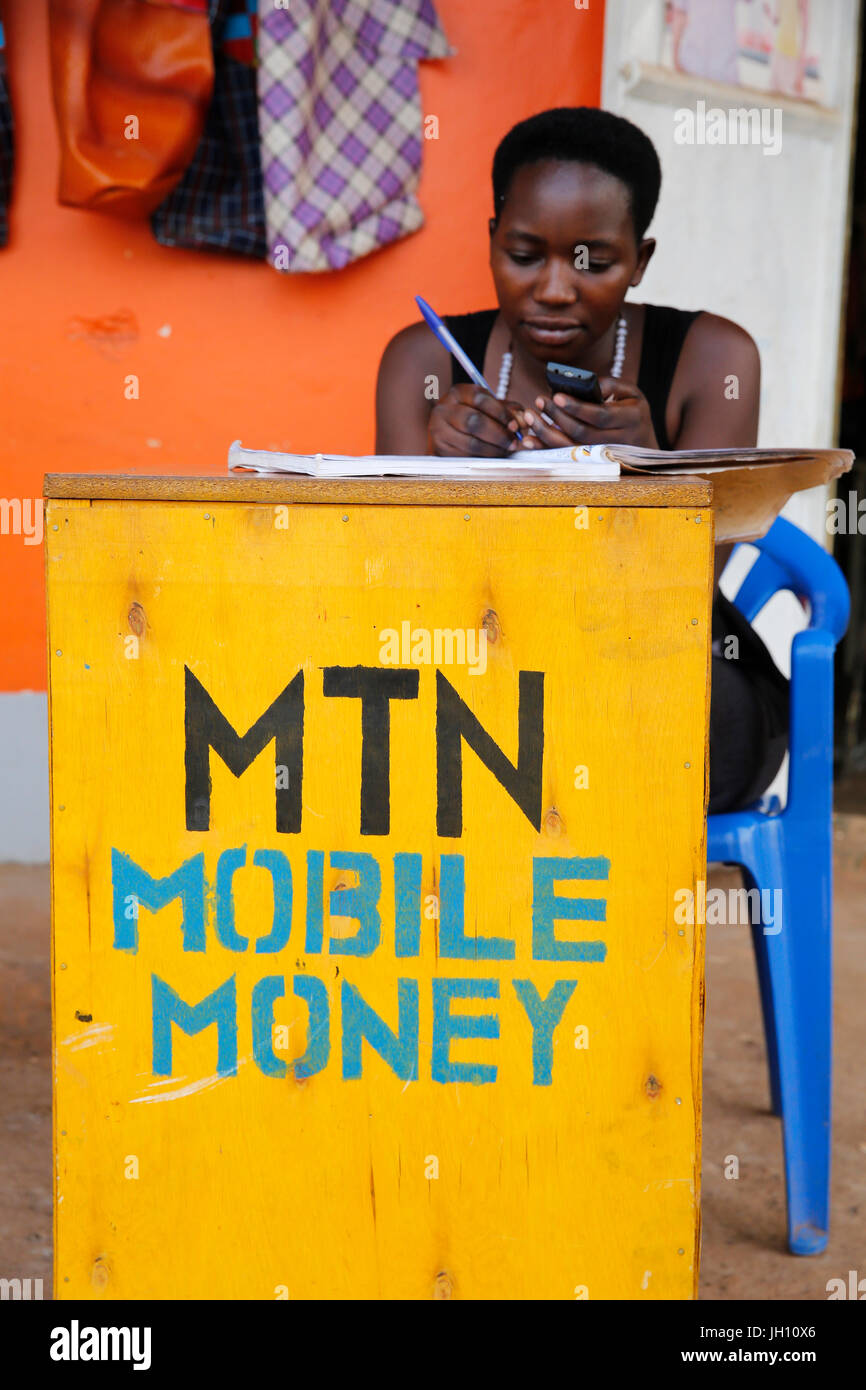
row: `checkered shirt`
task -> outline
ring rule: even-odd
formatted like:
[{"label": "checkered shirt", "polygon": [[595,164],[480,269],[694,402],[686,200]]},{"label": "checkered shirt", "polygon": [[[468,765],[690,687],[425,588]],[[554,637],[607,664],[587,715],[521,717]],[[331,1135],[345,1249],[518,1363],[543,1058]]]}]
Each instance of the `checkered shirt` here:
[{"label": "checkered shirt", "polygon": [[261,167],[259,155],[258,105],[254,53],[256,0],[210,0],[210,14],[214,52],[214,87],[203,133],[195,154],[182,179],[151,216],[151,227],[156,239],[164,245],[225,251],[262,259],[265,254],[265,225]]},{"label": "checkered shirt", "polygon": [[416,196],[421,160],[422,134],[417,65],[419,60],[449,56],[452,51],[430,0],[293,0],[288,9],[274,9],[273,0],[259,0],[258,58],[259,116],[268,259],[276,268],[295,272],[326,271],[340,268],[420,228],[424,218]]}]

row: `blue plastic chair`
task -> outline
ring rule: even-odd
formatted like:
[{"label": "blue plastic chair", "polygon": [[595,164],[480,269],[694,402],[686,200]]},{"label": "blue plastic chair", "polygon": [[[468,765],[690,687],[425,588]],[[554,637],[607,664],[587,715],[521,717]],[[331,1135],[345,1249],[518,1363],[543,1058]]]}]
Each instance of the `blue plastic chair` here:
[{"label": "blue plastic chair", "polygon": [[797,527],[779,517],[765,537],[753,543],[760,553],[733,601],[750,622],[777,591],[786,589],[808,599],[811,612],[809,627],[794,637],[792,652],[788,796],[784,810],[775,796],[736,812],[708,817],[708,861],[742,865],[746,888],[781,889],[781,931],[766,935],[759,920],[752,925],[767,1048],[772,1111],[782,1117],[789,1248],[793,1254],[818,1254],[826,1248],[829,1231],[832,1052],[832,869],[833,669],[835,647],[847,627],[850,603],[846,582],[834,559]]}]

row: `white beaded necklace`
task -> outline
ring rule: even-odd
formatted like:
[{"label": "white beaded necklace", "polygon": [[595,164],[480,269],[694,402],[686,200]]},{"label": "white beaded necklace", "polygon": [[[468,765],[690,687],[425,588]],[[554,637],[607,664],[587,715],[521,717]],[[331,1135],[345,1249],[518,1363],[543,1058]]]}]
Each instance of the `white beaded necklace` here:
[{"label": "white beaded necklace", "polygon": [[[621,377],[625,356],[627,337],[627,324],[624,315],[620,315],[617,323],[614,355],[610,375],[617,379]],[[511,351],[506,351],[503,355],[499,375],[496,397],[501,400],[506,399],[511,377],[513,362],[513,355]]]}]

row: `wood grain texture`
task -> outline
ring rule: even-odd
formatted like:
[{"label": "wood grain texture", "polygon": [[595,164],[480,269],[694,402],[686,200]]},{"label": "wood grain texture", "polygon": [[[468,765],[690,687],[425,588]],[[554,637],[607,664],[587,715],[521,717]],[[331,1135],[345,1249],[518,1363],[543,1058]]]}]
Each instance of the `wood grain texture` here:
[{"label": "wood grain texture", "polygon": [[458,482],[452,479],[364,479],[322,480],[292,475],[221,475],[188,477],[109,474],[45,474],[45,498],[139,500],[219,501],[333,504],[356,502],[408,505],[605,505],[637,507],[709,507],[712,499],[712,483],[689,477],[673,479],[623,477],[601,481],[482,481]]},{"label": "wood grain texture", "polygon": [[[300,506],[278,527],[273,505],[222,501],[206,509],[169,502],[51,500],[46,511],[50,660],[57,1298],[256,1298],[691,1299],[697,1289],[703,928],[675,924],[675,892],[704,876],[712,528],[688,508],[601,508],[578,530],[572,507],[452,507],[355,507]],[[518,672],[545,672],[542,813],[539,831],[464,743],[462,837],[436,837],[436,672],[419,665],[418,699],[391,702],[389,835],[359,834],[360,702],[324,697],[322,667],[378,664],[383,629],[416,628],[488,631],[486,672],[443,665],[443,673],[512,762],[516,759]],[[189,666],[236,730],[244,734],[301,668],[306,676],[302,833],[276,833],[273,744],[237,779],[213,752],[210,830],[187,831],[184,814],[184,665]],[[113,948],[112,847],[159,877],[201,851],[212,882],[220,853],[246,845],[248,866],[235,875],[235,925],[251,947],[232,952],[216,938],[209,899],[206,951],[183,951],[180,901],[139,915],[137,953]],[[422,903],[432,905],[441,893],[441,855],[465,855],[465,933],[514,939],[514,960],[444,959],[439,921],[423,916],[419,957],[396,958],[392,860],[397,851],[422,855]],[[381,945],[365,958],[330,952],[357,924],[328,912],[328,891],[355,881],[325,861],[324,951],[305,949],[306,851],[367,851],[382,866]],[[557,895],[606,898],[606,921],[557,923],[558,938],[603,937],[607,958],[587,963],[532,959],[532,857],[608,857],[608,881],[558,883]],[[292,992],[295,975],[322,980],[330,1001],[330,1060],[306,1081],[263,1075],[252,1053],[251,990],[270,974],[286,978],[274,1022],[289,1029],[289,1060],[306,1050],[307,1006]],[[365,1041],[360,1079],[342,1079],[343,979],[396,1030],[398,977],[419,982],[419,1079],[404,1082]],[[237,995],[238,1074],[218,1076],[214,1026],[190,1037],[174,1026],[172,1075],[152,1073],[152,974],[193,1005],[234,975]],[[433,1081],[433,982],[441,977],[496,981],[498,999],[456,1001],[452,1013],[497,1013],[499,1038],[453,1040],[451,1059],[496,1066],[491,1085]],[[533,1084],[532,1030],[512,982],[529,978],[543,998],[559,979],[577,980],[554,1036],[551,1085]],[[255,953],[274,915],[269,873],[250,862],[255,848],[283,850],[295,881],[291,940],[277,955]],[[576,788],[576,767],[586,766],[589,786]]]}]

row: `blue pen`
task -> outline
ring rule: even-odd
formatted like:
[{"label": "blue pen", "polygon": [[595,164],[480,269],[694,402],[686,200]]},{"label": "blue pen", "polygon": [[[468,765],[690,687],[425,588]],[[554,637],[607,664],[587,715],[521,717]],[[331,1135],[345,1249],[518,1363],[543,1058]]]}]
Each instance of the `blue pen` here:
[{"label": "blue pen", "polygon": [[[426,322],[437,338],[458,361],[472,381],[493,396],[495,394],[483,375],[475,366],[437,314],[422,297],[416,295],[415,299]],[[519,430],[514,432],[517,440],[523,440],[523,434]]]}]

